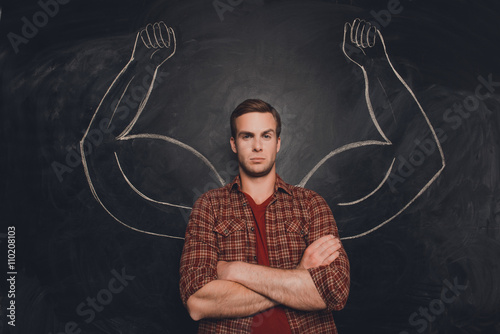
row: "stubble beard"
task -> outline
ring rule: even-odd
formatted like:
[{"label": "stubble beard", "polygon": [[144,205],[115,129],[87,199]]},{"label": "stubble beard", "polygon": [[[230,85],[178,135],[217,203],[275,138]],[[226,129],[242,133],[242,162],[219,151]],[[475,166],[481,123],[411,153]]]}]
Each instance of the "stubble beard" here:
[{"label": "stubble beard", "polygon": [[256,172],[249,169],[245,164],[240,161],[239,162],[239,167],[243,170],[245,174],[251,177],[258,178],[258,177],[262,177],[267,175],[272,171],[275,164],[275,161],[274,161],[268,165],[265,169],[259,172]]}]

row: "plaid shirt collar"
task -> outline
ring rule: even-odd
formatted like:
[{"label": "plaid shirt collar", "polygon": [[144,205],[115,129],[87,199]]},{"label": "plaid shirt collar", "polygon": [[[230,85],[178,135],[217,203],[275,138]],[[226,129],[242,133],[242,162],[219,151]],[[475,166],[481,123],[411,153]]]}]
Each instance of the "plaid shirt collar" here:
[{"label": "plaid shirt collar", "polygon": [[[274,193],[275,193],[280,189],[286,193],[292,196],[292,192],[289,185],[282,180],[280,176],[276,173],[276,180],[274,189]],[[241,180],[239,175],[237,175],[234,179],[230,186],[231,191],[240,191],[241,187]]]}]

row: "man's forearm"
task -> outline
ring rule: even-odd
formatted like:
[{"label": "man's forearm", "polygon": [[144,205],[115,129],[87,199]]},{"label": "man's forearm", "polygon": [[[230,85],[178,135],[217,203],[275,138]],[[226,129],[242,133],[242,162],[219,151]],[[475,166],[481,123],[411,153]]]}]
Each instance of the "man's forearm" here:
[{"label": "man's forearm", "polygon": [[227,263],[227,266],[222,278],[237,282],[254,291],[291,308],[298,310],[309,311],[313,311],[325,309],[326,305],[319,293],[308,271],[304,269],[296,269],[286,270],[251,264],[236,261]]},{"label": "man's forearm", "polygon": [[244,317],[252,315],[278,305],[278,303],[238,283],[225,280],[214,280],[204,286],[189,298],[187,302],[187,308],[192,318],[196,321],[205,318],[223,318]]}]

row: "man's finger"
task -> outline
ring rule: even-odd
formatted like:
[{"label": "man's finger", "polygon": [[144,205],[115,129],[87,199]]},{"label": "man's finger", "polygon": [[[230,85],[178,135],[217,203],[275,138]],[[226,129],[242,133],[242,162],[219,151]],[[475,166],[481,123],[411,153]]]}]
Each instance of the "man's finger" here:
[{"label": "man's finger", "polygon": [[314,243],[317,243],[319,245],[326,243],[330,243],[335,241],[339,239],[334,236],[335,235],[329,234],[317,239]]},{"label": "man's finger", "polygon": [[324,259],[322,265],[328,265],[333,262],[333,261],[339,257],[340,253],[339,251],[335,251],[335,252],[331,254],[331,255]]},{"label": "man's finger", "polygon": [[332,254],[336,251],[340,249],[341,245],[340,240],[332,235],[328,235],[317,240],[315,244],[311,244],[308,248],[307,252],[309,257],[315,258],[321,263],[326,258]]},{"label": "man's finger", "polygon": [[333,235],[327,235],[318,239],[309,245],[308,248],[312,248],[310,249],[313,250],[320,248],[323,243],[331,241],[335,238],[334,237]]},{"label": "man's finger", "polygon": [[314,244],[313,248],[327,247],[337,240],[339,239],[337,238],[332,235],[326,235],[316,240],[312,245]]},{"label": "man's finger", "polygon": [[[311,253],[316,253],[322,251],[325,247],[325,246],[327,247],[329,241],[328,238],[323,238],[325,239],[319,239],[314,242],[307,247],[308,252]],[[324,246],[322,245],[326,243],[326,245]]]},{"label": "man's finger", "polygon": [[338,251],[341,247],[341,245],[340,240],[336,239],[330,242],[326,242],[321,245],[320,247],[324,248],[319,252],[319,255],[323,257],[327,257],[336,251]]}]

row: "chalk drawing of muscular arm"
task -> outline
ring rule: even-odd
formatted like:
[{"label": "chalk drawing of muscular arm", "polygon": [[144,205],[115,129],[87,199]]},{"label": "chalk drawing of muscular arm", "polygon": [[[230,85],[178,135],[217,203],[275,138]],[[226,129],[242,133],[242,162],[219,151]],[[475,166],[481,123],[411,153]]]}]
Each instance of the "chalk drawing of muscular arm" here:
[{"label": "chalk drawing of muscular arm", "polygon": [[[152,198],[142,192],[129,179],[122,167],[119,155],[113,148],[120,142],[139,140],[159,141],[169,145],[174,145],[179,149],[188,151],[210,170],[222,186],[224,182],[211,163],[199,152],[190,146],[171,137],[159,134],[145,133],[133,133],[133,129],[147,104],[154,86],[159,69],[176,53],[176,39],[174,31],[163,22],[148,25],[137,34],[131,58],[116,77],[100,102],[80,143],[82,162],[87,181],[93,196],[109,215],[122,225],[138,232],[159,236],[180,239],[184,239],[178,236],[155,232],[143,227],[148,224],[143,221],[130,221],[127,216],[127,209],[134,210],[123,203],[118,209],[115,205],[108,205],[105,197],[118,196],[119,190],[108,184],[103,186],[111,178],[119,178],[126,183],[138,200],[143,200],[157,205],[184,209],[188,210],[192,207],[171,202],[160,201]],[[104,137],[103,143],[94,149],[91,154],[85,154],[85,147],[92,139],[92,134],[97,132]],[[131,102],[130,96],[135,90],[143,91],[140,102],[135,103]],[[111,154],[115,164],[104,166],[102,162],[108,159]]]},{"label": "chalk drawing of muscular arm", "polygon": [[[101,101],[80,143],[84,170],[92,194],[108,214],[121,224],[135,231],[152,235],[180,239],[184,238],[171,234],[154,232],[142,222],[130,221],[127,216],[119,216],[124,206],[117,208],[108,206],[103,198],[109,193],[118,193],[114,186],[102,187],[99,192],[97,185],[114,176],[99,166],[100,158],[97,154],[85,155],[85,145],[89,142],[92,132],[104,127],[114,131],[103,131],[104,143],[111,147],[120,142],[139,140],[152,140],[175,146],[190,153],[215,176],[222,187],[224,181],[209,160],[194,148],[174,138],[165,135],[146,133],[133,133],[133,129],[147,104],[159,69],[175,53],[176,43],[174,31],[163,23],[159,22],[148,26],[137,34],[131,58],[114,80]],[[317,177],[317,170],[325,166],[327,161],[342,154],[356,154],[357,149],[365,147],[391,147],[401,140],[401,133],[398,129],[399,114],[409,113],[413,108],[423,120],[425,128],[411,140],[431,140],[436,144],[439,163],[438,168],[430,174],[424,184],[414,194],[410,194],[409,200],[383,220],[372,222],[358,229],[357,233],[343,237],[343,239],[352,239],[366,236],[391,221],[403,212],[420,196],[426,191],[441,173],[445,165],[444,155],[435,131],[414,93],[395,69],[388,56],[384,40],[380,31],[361,20],[357,19],[351,24],[345,23],[343,50],[346,56],[362,70],[365,85],[364,96],[371,119],[379,135],[379,139],[354,142],[335,149],[319,161],[298,185],[304,187],[311,178]],[[173,202],[159,201],[145,194],[131,182],[122,167],[119,156],[116,151],[109,153],[109,149],[104,154],[111,154],[117,174],[139,199],[161,206],[181,208],[188,210],[192,207]],[[368,201],[380,201],[378,196],[384,186],[399,187],[390,177],[395,169],[395,157],[389,162],[387,170],[376,187],[361,198],[342,203],[336,203],[340,206],[356,208]],[[387,77],[369,76],[370,53],[381,53],[385,58],[387,70],[391,75]],[[125,104],[130,105],[128,99],[132,89],[137,86],[146,87],[143,98],[137,106],[134,113],[130,113],[127,107],[123,113],[121,106]],[[409,101],[414,106],[404,110],[391,107],[398,104],[397,98]],[[373,101],[379,101],[376,96],[385,96],[386,107],[373,106]],[[359,49],[359,54],[348,52],[347,46]],[[422,173],[416,173],[410,177],[421,177]],[[148,72],[153,73],[149,78],[143,75]],[[392,94],[394,90],[405,94]],[[394,123],[388,122],[387,118],[392,118]],[[423,168],[425,175],[429,171]]]},{"label": "chalk drawing of muscular arm", "polygon": [[[410,87],[396,70],[389,57],[384,39],[380,31],[368,22],[356,18],[352,23],[345,23],[344,28],[343,52],[351,62],[361,69],[364,80],[364,95],[368,111],[373,124],[377,131],[380,139],[359,141],[342,146],[332,151],[320,160],[302,180],[298,185],[304,187],[320,168],[330,159],[334,159],[342,154],[355,154],[356,149],[364,147],[389,147],[398,145],[400,149],[394,149],[395,154],[380,182],[373,190],[360,198],[337,204],[338,206],[349,207],[356,211],[360,205],[366,205],[366,201],[378,201],[382,207],[381,193],[399,196],[398,189],[407,181],[418,178],[425,179],[418,188],[409,190],[412,194],[405,189],[407,199],[398,207],[394,207],[390,213],[380,221],[370,222],[363,222],[364,228],[358,228],[356,233],[344,237],[341,239],[353,239],[365,236],[378,229],[391,221],[403,212],[434,183],[445,167],[445,158],[436,132],[424,110]],[[397,174],[396,156],[410,157],[415,151],[415,145],[422,142],[431,143],[429,150],[435,163],[431,168],[427,166],[415,167],[415,173],[409,173],[403,177]],[[420,128],[416,131],[409,131],[401,126],[405,119],[417,119],[420,118]],[[382,59],[385,75],[379,75],[380,71],[373,75],[369,73],[374,58]],[[380,191],[383,187],[391,189],[384,192]],[[403,141],[413,145],[401,144]],[[415,116],[407,117],[413,112]]]}]

